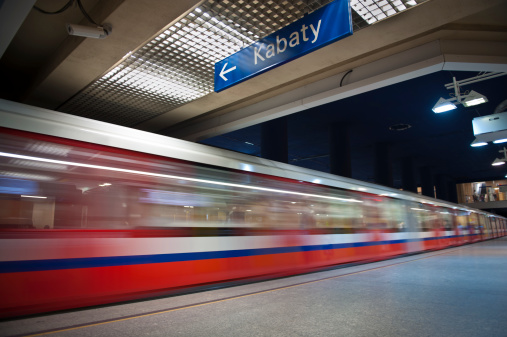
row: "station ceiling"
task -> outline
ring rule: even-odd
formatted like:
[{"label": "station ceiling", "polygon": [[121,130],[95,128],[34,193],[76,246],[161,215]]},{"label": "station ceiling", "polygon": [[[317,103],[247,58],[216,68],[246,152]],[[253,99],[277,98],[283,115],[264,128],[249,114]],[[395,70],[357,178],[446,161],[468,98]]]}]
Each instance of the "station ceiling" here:
[{"label": "station ceiling", "polygon": [[[112,34],[104,39],[88,39],[67,35],[65,23],[89,24],[75,2],[62,14],[46,15],[30,8],[8,7],[7,1],[0,3],[0,20],[14,30],[12,38],[2,33],[5,46],[0,63],[0,97],[42,107],[251,154],[260,155],[260,124],[274,118],[287,116],[289,137],[289,163],[322,171],[329,171],[329,126],[335,123],[346,123],[350,129],[352,154],[352,178],[373,182],[374,145],[380,142],[389,143],[395,187],[401,187],[400,161],[411,156],[416,168],[430,167],[433,173],[445,176],[458,182],[502,180],[507,172],[503,167],[490,166],[503,145],[473,148],[469,145],[474,139],[471,122],[474,117],[492,114],[507,97],[507,75],[472,84],[462,90],[474,90],[488,97],[488,103],[469,108],[462,107],[445,114],[435,114],[430,110],[440,97],[450,97],[445,84],[475,76],[481,72],[506,71],[507,57],[507,1],[495,0],[480,2],[469,0],[351,0],[354,35],[220,93],[213,93],[213,63],[233,53],[330,2],[326,0],[222,0],[188,1],[81,0],[81,4],[96,22],[112,24]],[[31,4],[49,11],[56,11],[69,1],[39,0]],[[407,124],[405,131],[389,130],[399,124]]]}]

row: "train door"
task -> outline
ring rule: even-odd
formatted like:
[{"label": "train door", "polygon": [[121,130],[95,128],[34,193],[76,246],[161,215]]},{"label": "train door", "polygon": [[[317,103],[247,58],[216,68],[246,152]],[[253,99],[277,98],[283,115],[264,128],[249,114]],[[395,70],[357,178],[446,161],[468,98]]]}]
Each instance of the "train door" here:
[{"label": "train door", "polygon": [[496,221],[494,217],[490,216],[489,216],[487,217],[486,218],[486,224],[485,235],[485,239],[491,239],[493,236],[493,229],[494,229],[496,225]]},{"label": "train door", "polygon": [[485,239],[485,234],[486,224],[487,220],[485,215],[483,214],[478,214],[478,240],[482,240],[481,241]]},{"label": "train door", "polygon": [[476,229],[477,229],[479,225],[478,214],[474,212],[469,213],[468,222],[468,242],[475,242],[478,240],[477,237],[477,233]]},{"label": "train door", "polygon": [[495,230],[497,226],[497,224],[496,220],[493,216],[489,216],[485,219],[487,219],[486,223],[485,238],[488,239],[495,237]]},{"label": "train door", "polygon": [[450,233],[452,240],[451,239],[451,244],[454,246],[456,246],[460,244],[459,239],[459,232],[458,227],[457,212],[454,210],[452,210],[451,213],[451,230],[452,232]]},{"label": "train door", "polygon": [[498,225],[498,220],[494,218],[492,218],[490,219],[494,221],[494,228],[493,226],[491,236],[495,238],[496,238],[500,236]]},{"label": "train door", "polygon": [[468,213],[463,211],[455,210],[456,233],[457,237],[457,243],[461,245],[467,242],[465,232],[467,230],[468,222]]},{"label": "train door", "polygon": [[421,240],[420,239],[421,226],[420,225],[419,220],[414,211],[413,208],[417,208],[417,204],[413,203],[414,202],[403,200],[405,210],[406,208],[405,217],[405,221],[407,234],[406,249],[408,253],[422,251],[424,248]]}]

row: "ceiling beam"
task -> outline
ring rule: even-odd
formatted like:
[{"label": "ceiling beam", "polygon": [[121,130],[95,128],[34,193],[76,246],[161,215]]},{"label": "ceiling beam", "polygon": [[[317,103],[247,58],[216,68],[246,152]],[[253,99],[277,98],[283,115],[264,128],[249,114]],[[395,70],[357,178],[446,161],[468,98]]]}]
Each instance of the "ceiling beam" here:
[{"label": "ceiling beam", "polygon": [[36,0],[15,1],[0,0],[0,57],[1,58],[27,16],[30,12]]},{"label": "ceiling beam", "polygon": [[[218,116],[192,120],[168,129],[164,134],[174,137],[193,141],[197,141],[236,130],[342,99],[443,70],[466,71],[494,71],[507,72],[507,47],[504,43],[487,41],[454,41],[439,40],[354,68],[352,73],[344,72],[245,107]],[[481,52],[492,51],[506,56],[457,54],[466,50],[475,52],[479,49]],[[345,78],[346,86],[338,86]],[[442,50],[452,53],[444,54]]]}]

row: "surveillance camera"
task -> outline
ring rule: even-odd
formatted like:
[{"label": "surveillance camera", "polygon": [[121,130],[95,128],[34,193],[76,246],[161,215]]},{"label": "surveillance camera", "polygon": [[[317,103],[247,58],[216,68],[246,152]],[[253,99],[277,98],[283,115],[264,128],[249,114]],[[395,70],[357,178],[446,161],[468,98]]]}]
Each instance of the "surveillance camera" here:
[{"label": "surveillance camera", "polygon": [[68,35],[70,35],[93,38],[99,38],[101,39],[106,37],[110,34],[112,30],[110,25],[106,24],[102,26],[96,27],[85,26],[72,24],[66,24]]}]

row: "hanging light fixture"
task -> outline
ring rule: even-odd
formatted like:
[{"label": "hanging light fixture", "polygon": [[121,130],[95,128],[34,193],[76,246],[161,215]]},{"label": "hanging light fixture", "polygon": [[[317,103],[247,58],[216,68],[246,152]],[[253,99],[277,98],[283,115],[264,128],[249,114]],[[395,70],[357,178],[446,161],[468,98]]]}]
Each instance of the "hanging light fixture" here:
[{"label": "hanging light fixture", "polygon": [[457,100],[455,99],[448,99],[440,98],[432,109],[435,113],[440,113],[445,112],[456,109],[458,107],[452,102]]},{"label": "hanging light fixture", "polygon": [[480,94],[473,90],[467,94],[462,102],[462,104],[466,107],[468,107],[477,105],[488,102],[487,98],[483,95]]},{"label": "hanging light fixture", "polygon": [[462,93],[459,87],[466,85],[506,75],[507,73],[493,72],[488,73],[482,73],[474,77],[458,81],[453,77],[453,83],[444,84],[447,90],[454,89],[454,94],[451,94],[451,98],[447,99],[441,97],[432,109],[436,113],[444,112],[456,109],[457,104],[461,104],[465,107],[470,107],[488,102],[488,99],[483,95],[473,90]]},{"label": "hanging light fixture", "polygon": [[503,159],[496,158],[492,164],[492,166],[498,166],[503,165],[505,164],[505,160]]},{"label": "hanging light fixture", "polygon": [[477,147],[486,146],[488,143],[484,141],[480,140],[477,137],[470,145],[470,146],[475,147]]},{"label": "hanging light fixture", "polygon": [[502,158],[497,158],[493,161],[492,166],[497,166],[504,165],[507,161],[507,148],[504,147],[503,150],[497,151],[504,154],[504,157]]}]

